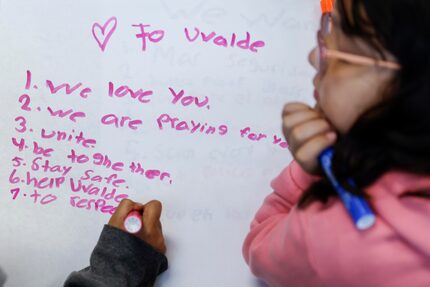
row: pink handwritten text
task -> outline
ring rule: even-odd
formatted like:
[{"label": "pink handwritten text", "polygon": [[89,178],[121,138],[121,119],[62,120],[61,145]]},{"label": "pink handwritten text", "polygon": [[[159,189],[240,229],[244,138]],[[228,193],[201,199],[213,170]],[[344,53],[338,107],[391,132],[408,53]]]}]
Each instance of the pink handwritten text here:
[{"label": "pink handwritten text", "polygon": [[188,106],[192,104],[196,105],[198,108],[202,108],[206,106],[207,109],[210,109],[210,106],[208,104],[210,99],[206,96],[203,100],[201,100],[197,97],[193,96],[185,96],[185,91],[183,90],[176,92],[173,88],[169,88],[170,91],[173,97],[172,102],[172,104],[175,104],[179,102],[184,106]]},{"label": "pink handwritten text", "polygon": [[232,33],[231,37],[228,38],[221,35],[217,35],[215,32],[207,33],[202,32],[199,28],[194,28],[194,34],[192,37],[187,27],[184,30],[186,37],[189,42],[195,42],[200,36],[202,41],[206,43],[212,41],[215,45],[227,48],[228,47],[234,47],[236,46],[242,49],[257,53],[259,48],[265,47],[265,42],[259,41],[251,42],[251,36],[249,32],[246,32],[246,38],[238,41],[237,42],[237,37],[235,33]]},{"label": "pink handwritten text", "polygon": [[216,127],[209,125],[206,123],[202,123],[196,122],[192,120],[188,122],[180,119],[176,117],[172,117],[167,114],[161,114],[157,119],[157,123],[160,130],[162,130],[166,125],[172,129],[179,131],[188,131],[192,134],[198,132],[196,133],[200,133],[210,135],[217,133],[222,136],[226,135],[228,132],[228,127],[225,125],[220,125]]}]

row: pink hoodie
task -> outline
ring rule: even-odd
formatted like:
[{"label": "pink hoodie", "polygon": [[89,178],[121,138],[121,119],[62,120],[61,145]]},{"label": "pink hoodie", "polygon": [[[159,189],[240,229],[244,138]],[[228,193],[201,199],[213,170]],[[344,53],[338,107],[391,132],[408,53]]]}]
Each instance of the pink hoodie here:
[{"label": "pink hoodie", "polygon": [[385,174],[366,190],[372,197],[371,203],[377,214],[376,224],[367,231],[358,231],[354,226],[342,203],[337,199],[333,199],[326,205],[316,201],[304,209],[298,210],[296,204],[302,193],[313,182],[318,179],[306,173],[294,160],[271,184],[274,192],[267,197],[252,223],[243,247],[243,254],[253,273],[271,286],[287,286],[374,287],[430,287],[430,200],[411,196],[399,197],[403,192],[426,189],[430,191],[430,177],[392,171]]}]

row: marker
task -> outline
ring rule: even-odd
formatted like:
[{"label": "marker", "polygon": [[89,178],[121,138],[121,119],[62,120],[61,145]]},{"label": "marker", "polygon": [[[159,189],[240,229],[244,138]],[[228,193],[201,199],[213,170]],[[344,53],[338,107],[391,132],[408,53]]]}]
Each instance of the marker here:
[{"label": "marker", "polygon": [[132,234],[138,233],[141,229],[143,225],[142,218],[142,214],[138,211],[131,211],[127,216],[124,221],[124,226],[126,230],[126,231]]},{"label": "marker", "polygon": [[323,15],[325,13],[331,13],[333,11],[334,1],[330,0],[320,0],[320,4]]},{"label": "marker", "polygon": [[[355,195],[343,188],[334,175],[332,170],[332,166],[333,148],[330,147],[323,151],[319,157],[319,161],[327,177],[338,194],[343,203],[345,207],[349,213],[356,227],[360,230],[365,230],[369,228],[374,225],[376,218],[374,214],[366,200],[361,196]],[[351,185],[355,185],[352,179],[347,179]]]}]

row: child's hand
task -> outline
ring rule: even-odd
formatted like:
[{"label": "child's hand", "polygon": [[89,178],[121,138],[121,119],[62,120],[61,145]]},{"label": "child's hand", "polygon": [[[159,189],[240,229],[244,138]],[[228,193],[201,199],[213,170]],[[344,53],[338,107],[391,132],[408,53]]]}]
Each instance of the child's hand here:
[{"label": "child's hand", "polygon": [[335,143],[337,135],[334,129],[321,112],[306,105],[301,103],[290,103],[285,105],[282,116],[283,118],[283,132],[293,156],[305,171],[312,174],[319,174],[320,170],[318,161],[318,157],[323,150]]},{"label": "child's hand", "polygon": [[143,211],[143,227],[136,235],[154,248],[161,253],[165,254],[166,248],[160,220],[161,213],[162,207],[161,202],[155,200],[151,201],[144,205],[139,203],[134,202],[128,199],[123,199],[120,203],[115,212],[110,219],[108,224],[112,226],[122,230],[126,232],[124,225],[124,221],[127,216],[130,212],[134,210],[139,211]]}]

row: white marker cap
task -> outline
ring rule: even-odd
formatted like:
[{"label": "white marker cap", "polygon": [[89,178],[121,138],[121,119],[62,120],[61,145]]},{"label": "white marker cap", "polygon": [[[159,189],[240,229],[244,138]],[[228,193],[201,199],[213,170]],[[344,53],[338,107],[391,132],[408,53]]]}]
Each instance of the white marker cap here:
[{"label": "white marker cap", "polygon": [[142,220],[142,216],[140,212],[136,211],[131,211],[133,212],[130,212],[124,221],[124,226],[127,231],[128,232],[133,234],[138,233],[141,229],[143,225]]}]

